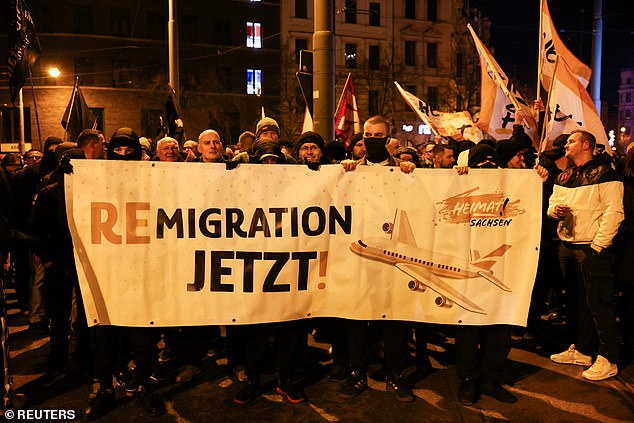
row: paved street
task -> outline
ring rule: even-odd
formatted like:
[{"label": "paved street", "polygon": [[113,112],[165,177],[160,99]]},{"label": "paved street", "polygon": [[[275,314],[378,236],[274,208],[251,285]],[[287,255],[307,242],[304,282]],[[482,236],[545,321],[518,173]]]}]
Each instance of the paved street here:
[{"label": "paved street", "polygon": [[[247,405],[237,405],[232,400],[240,385],[227,375],[225,360],[208,359],[203,373],[189,383],[177,384],[169,380],[158,383],[157,389],[167,405],[168,415],[153,419],[145,417],[135,398],[126,397],[123,392],[117,392],[117,408],[101,420],[105,422],[142,421],[171,422],[328,422],[492,422],[501,421],[524,422],[634,422],[634,365],[630,364],[615,378],[602,382],[590,382],[581,378],[582,367],[557,365],[547,358],[548,351],[537,353],[528,349],[514,348],[509,357],[506,375],[511,391],[520,399],[514,404],[504,404],[484,395],[475,406],[461,406],[457,400],[458,381],[455,375],[451,337],[446,337],[444,342],[435,341],[429,345],[435,372],[415,385],[416,402],[404,404],[398,403],[384,388],[384,384],[370,379],[370,388],[357,398],[345,401],[337,397],[338,385],[327,381],[322,377],[328,369],[328,352],[313,343],[310,351],[317,363],[313,372],[316,376],[306,389],[310,402],[297,405],[286,403],[275,392],[274,386],[262,397]],[[51,387],[43,388],[33,381],[42,375],[49,346],[47,336],[28,332],[26,316],[13,314],[9,317],[13,362],[14,388],[28,397],[26,409],[74,409],[81,417],[92,388],[89,378],[73,368],[68,376]]]}]

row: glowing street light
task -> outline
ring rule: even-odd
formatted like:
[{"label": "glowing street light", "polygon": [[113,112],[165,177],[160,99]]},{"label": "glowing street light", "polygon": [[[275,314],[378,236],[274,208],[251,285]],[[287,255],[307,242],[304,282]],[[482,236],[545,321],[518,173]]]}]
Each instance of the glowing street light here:
[{"label": "glowing street light", "polygon": [[48,72],[51,77],[55,78],[59,77],[61,73],[60,71],[57,67],[53,67],[49,69]]}]

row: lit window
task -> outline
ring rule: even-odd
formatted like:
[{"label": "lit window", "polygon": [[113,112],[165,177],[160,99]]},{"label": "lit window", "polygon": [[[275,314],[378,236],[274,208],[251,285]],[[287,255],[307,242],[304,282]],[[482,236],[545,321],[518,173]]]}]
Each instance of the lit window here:
[{"label": "lit window", "polygon": [[260,95],[262,88],[262,74],[260,69],[247,69],[247,94],[251,94]]},{"label": "lit window", "polygon": [[345,63],[347,68],[356,68],[357,64],[357,45],[355,44],[345,44]]},{"label": "lit window", "polygon": [[261,24],[256,22],[246,22],[246,31],[247,35],[246,40],[246,46],[252,48],[262,48],[261,31]]}]

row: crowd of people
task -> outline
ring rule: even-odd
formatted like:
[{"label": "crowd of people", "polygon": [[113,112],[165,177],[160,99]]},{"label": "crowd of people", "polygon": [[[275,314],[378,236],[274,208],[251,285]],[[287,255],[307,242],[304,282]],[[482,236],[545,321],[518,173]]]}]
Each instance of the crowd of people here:
[{"label": "crowd of people", "polygon": [[[363,165],[397,166],[407,174],[418,168],[456,168],[458,174],[467,174],[469,168],[534,168],[543,180],[543,215],[540,258],[524,336],[538,338],[540,322],[559,305],[558,314],[568,322],[569,348],[550,357],[556,363],[586,366],[583,377],[594,381],[616,376],[619,364],[629,357],[618,356],[621,350],[633,354],[634,272],[628,266],[634,252],[634,142],[623,156],[602,152],[593,135],[583,130],[557,137],[550,149],[537,154],[521,125],[522,115],[518,113],[511,138],[502,141],[441,139],[416,147],[401,145],[391,134],[390,122],[378,115],[365,121],[362,132],[353,136],[347,149],[340,141],[326,141],[317,132],[304,132],[295,143],[283,141],[277,120],[262,117],[253,131],[244,131],[235,146],[227,146],[216,129],[203,130],[195,140],[183,140],[183,121],[176,120],[176,134],[151,139],[138,136],[132,128],[118,128],[108,140],[99,130],[84,129],[74,143],[49,136],[41,152],[34,148],[23,155],[9,153],[2,156],[0,178],[0,245],[4,270],[14,269],[14,284],[20,309],[29,317],[29,330],[47,332],[51,339],[46,372],[37,382],[44,387],[63,382],[73,359],[97,385],[85,415],[88,420],[102,417],[115,407],[114,384],[136,397],[149,416],[163,415],[165,407],[153,388],[154,382],[168,377],[177,383],[187,383],[202,373],[204,357],[223,353],[243,384],[233,400],[244,405],[258,398],[262,392],[261,376],[273,365],[279,381],[275,390],[292,404],[308,401],[302,386],[308,381],[305,359],[308,333],[332,345],[332,365],[325,378],[340,384],[339,397],[352,400],[366,390],[374,343],[381,342],[381,370],[371,376],[385,381],[386,389],[400,402],[415,401],[410,379],[404,379],[403,370],[413,362],[407,343],[415,343],[416,380],[421,380],[433,370],[426,345],[436,326],[417,322],[387,321],[373,322],[328,318],[228,327],[133,328],[106,326],[87,328],[65,210],[63,174],[72,172],[72,160],[150,160],[174,162],[226,163],[228,169],[243,163],[280,164],[304,164],[315,170],[324,165],[338,165],[350,172]],[[459,401],[473,405],[482,393],[509,404],[518,399],[503,386],[503,366],[511,347],[511,325],[465,326],[455,327],[456,371],[460,380]],[[13,407],[9,380],[5,380],[4,407]],[[615,291],[623,292],[620,305],[616,300]],[[72,352],[69,339],[78,340]],[[619,330],[616,313],[622,323]]]}]

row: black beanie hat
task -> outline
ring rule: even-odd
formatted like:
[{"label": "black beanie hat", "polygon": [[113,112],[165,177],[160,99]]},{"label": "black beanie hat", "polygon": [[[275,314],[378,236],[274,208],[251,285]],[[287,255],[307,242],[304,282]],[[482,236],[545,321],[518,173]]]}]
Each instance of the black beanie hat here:
[{"label": "black beanie hat", "polygon": [[508,139],[500,140],[496,145],[495,152],[497,156],[499,163],[500,167],[506,167],[508,161],[512,159],[517,153],[523,150],[522,146],[519,142]]},{"label": "black beanie hat", "polygon": [[324,149],[325,143],[323,137],[319,134],[311,131],[307,131],[302,134],[296,144],[294,149],[296,153],[300,150],[301,146],[306,143],[313,143],[319,146],[320,150],[324,153]]},{"label": "black beanie hat", "polygon": [[[107,160],[141,160],[142,157],[141,146],[139,138],[135,132],[130,128],[123,127],[116,130],[112,136],[108,145],[107,156]],[[123,156],[114,152],[114,149],[121,146],[126,146],[132,148],[134,151],[130,154]]]},{"label": "black beanie hat", "polygon": [[468,167],[477,167],[477,165],[488,160],[497,163],[495,155],[495,150],[491,146],[486,143],[482,143],[480,142],[470,149],[469,150]]}]

